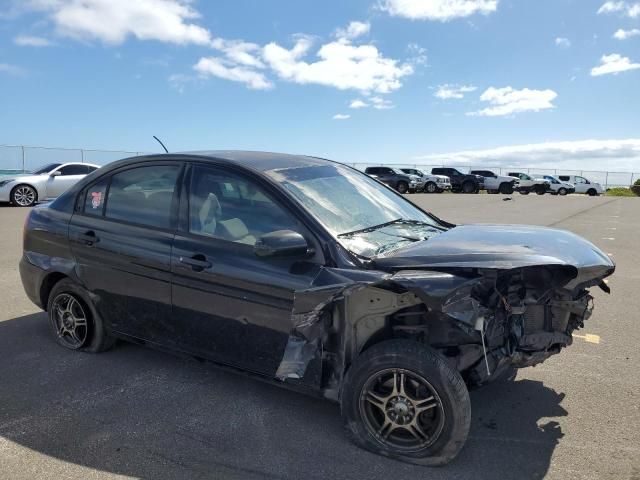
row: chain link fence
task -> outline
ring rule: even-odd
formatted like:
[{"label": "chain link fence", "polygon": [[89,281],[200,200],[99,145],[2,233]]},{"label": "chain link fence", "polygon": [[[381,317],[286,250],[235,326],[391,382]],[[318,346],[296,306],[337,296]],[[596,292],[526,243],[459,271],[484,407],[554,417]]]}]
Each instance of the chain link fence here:
[{"label": "chain link fence", "polygon": [[142,152],[107,150],[63,148],[15,145],[0,145],[0,175],[13,174],[32,171],[47,164],[58,163],[77,162],[95,164],[101,166],[119,159],[145,154],[148,152]]},{"label": "chain link fence", "polygon": [[371,166],[387,166],[395,168],[412,168],[417,169],[425,173],[430,173],[432,168],[439,167],[450,167],[455,168],[463,173],[467,173],[472,170],[489,170],[498,175],[507,175],[512,172],[525,173],[534,177],[539,177],[545,175],[551,175],[557,177],[561,175],[570,175],[581,176],[587,179],[593,183],[600,183],[605,189],[613,187],[627,187],[633,184],[636,180],[640,179],[640,172],[625,172],[603,171],[551,168],[506,167],[482,165],[481,166],[439,165],[435,164],[431,165],[423,164],[388,164],[384,165],[380,164],[354,163],[352,166],[362,171]]},{"label": "chain link fence", "polygon": [[[146,154],[149,152],[144,152],[109,150],[63,148],[16,145],[0,145],[0,175],[14,174],[24,172],[28,172],[50,163],[81,162],[102,165],[124,158]],[[564,175],[578,175],[586,178],[592,182],[600,183],[605,188],[621,186],[628,187],[640,178],[640,172],[623,172],[543,168],[507,167],[481,165],[483,166],[454,166],[464,173],[473,170],[490,170],[499,175],[506,175],[511,172],[522,172],[534,176],[551,175],[555,176]],[[416,168],[428,174],[433,167],[443,167],[444,165],[410,164],[390,164],[395,168]],[[370,166],[381,166],[382,164],[355,163],[350,164],[361,171]]]}]

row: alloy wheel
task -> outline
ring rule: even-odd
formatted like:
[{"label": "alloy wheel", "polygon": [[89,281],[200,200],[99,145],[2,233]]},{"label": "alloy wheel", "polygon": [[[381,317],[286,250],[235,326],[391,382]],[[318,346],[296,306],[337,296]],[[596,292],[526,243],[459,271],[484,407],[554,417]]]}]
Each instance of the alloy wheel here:
[{"label": "alloy wheel", "polygon": [[420,375],[405,369],[386,369],[371,376],[365,384],[360,394],[359,409],[365,425],[371,435],[378,441],[391,448],[405,452],[417,451],[430,446],[438,439],[443,429],[445,421],[444,409],[439,396],[431,384]]},{"label": "alloy wheel", "polygon": [[63,344],[70,349],[78,349],[85,345],[88,337],[88,322],[87,315],[84,308],[78,300],[70,294],[66,293],[61,293],[53,300],[51,308],[51,313],[56,333]]},{"label": "alloy wheel", "polygon": [[31,206],[34,202],[35,204],[36,194],[33,188],[29,186],[24,185],[16,188],[13,193],[13,201],[18,205],[22,207]]}]

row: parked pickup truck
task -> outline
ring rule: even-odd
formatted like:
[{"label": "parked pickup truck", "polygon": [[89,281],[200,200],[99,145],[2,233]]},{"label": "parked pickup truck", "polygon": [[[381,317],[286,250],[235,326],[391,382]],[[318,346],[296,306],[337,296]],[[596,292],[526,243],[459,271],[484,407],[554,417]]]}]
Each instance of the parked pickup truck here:
[{"label": "parked pickup truck", "polygon": [[543,195],[550,190],[550,182],[542,178],[535,178],[525,173],[519,172],[509,172],[508,175],[519,179],[518,192],[524,195],[527,195],[532,192],[534,192],[539,195]]},{"label": "parked pickup truck", "polygon": [[451,183],[449,177],[442,175],[437,175],[427,174],[418,169],[410,168],[402,168],[401,171],[406,174],[410,175],[414,175],[420,178],[424,185],[421,190],[428,193],[442,193],[443,191],[451,189]]},{"label": "parked pickup truck", "polygon": [[416,176],[404,174],[401,170],[389,167],[367,167],[365,170],[365,174],[373,177],[389,186],[402,194],[417,190],[423,187],[424,184],[421,183]]},{"label": "parked pickup truck", "polygon": [[449,177],[451,181],[452,192],[457,193],[477,193],[484,188],[484,177],[478,175],[464,174],[455,168],[447,167],[436,167],[431,170],[432,175],[444,175]]},{"label": "parked pickup truck", "polygon": [[593,182],[581,176],[573,175],[559,175],[558,178],[560,181],[567,182],[574,185],[576,193],[581,193],[586,194],[590,196],[597,196],[605,192],[604,188],[599,183]]},{"label": "parked pickup truck", "polygon": [[496,175],[494,172],[486,170],[472,170],[469,174],[479,175],[484,177],[484,187],[488,193],[493,193],[512,194],[517,188],[519,179],[515,177]]}]

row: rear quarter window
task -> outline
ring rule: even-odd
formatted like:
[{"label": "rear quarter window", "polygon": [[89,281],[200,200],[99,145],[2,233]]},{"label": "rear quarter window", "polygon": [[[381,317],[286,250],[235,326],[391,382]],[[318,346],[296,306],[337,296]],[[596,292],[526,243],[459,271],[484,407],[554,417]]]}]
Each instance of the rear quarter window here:
[{"label": "rear quarter window", "polygon": [[106,194],[109,182],[109,178],[105,178],[88,187],[85,193],[85,198],[83,210],[84,214],[94,216],[102,216],[104,209]]}]

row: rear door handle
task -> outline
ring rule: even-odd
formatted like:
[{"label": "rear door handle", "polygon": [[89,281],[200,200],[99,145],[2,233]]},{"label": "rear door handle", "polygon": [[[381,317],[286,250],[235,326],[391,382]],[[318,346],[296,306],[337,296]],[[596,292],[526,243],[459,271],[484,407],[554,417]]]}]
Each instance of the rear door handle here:
[{"label": "rear door handle", "polygon": [[180,256],[179,258],[179,262],[190,266],[196,271],[201,271],[211,267],[212,263],[208,261],[204,255],[200,254],[196,254],[190,257]]},{"label": "rear door handle", "polygon": [[99,241],[98,237],[96,236],[95,232],[91,231],[88,231],[84,233],[79,235],[78,238],[84,243],[89,246],[91,246]]}]

